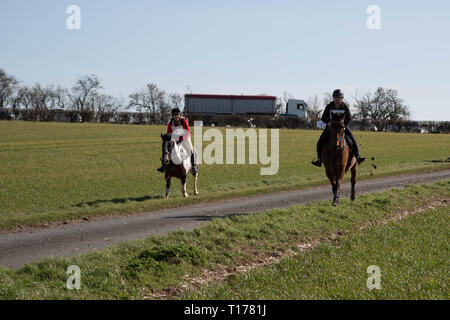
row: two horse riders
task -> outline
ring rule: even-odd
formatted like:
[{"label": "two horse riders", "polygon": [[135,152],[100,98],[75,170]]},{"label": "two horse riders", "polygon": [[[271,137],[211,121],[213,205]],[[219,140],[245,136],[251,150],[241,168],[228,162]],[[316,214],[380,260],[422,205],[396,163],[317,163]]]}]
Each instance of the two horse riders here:
[{"label": "two horse riders", "polygon": [[[172,117],[168,124],[167,133],[172,135],[178,143],[181,143],[183,147],[188,153],[191,158],[191,170],[194,175],[197,173],[197,167],[195,163],[195,151],[192,144],[190,137],[190,128],[186,119],[181,116],[181,112],[179,108],[175,108],[171,110]],[[162,166],[156,170],[160,172],[165,172],[164,158],[162,159]]]},{"label": "two horse riders", "polygon": [[[343,101],[344,96],[340,88],[333,91],[333,101],[328,104],[325,109],[322,116],[322,121],[327,124],[326,128],[321,135],[317,144],[317,160],[312,162],[312,164],[319,167],[322,165],[321,152],[323,147],[328,140],[330,135],[331,114],[331,110],[345,110],[345,118],[344,120],[346,136],[350,139],[352,150],[359,165],[367,159],[360,156],[357,142],[348,126],[351,120],[351,114],[349,108]],[[175,138],[178,137],[178,142],[181,143],[190,156],[191,158],[192,173],[195,175],[197,172],[197,167],[195,163],[195,152],[190,137],[190,129],[187,120],[181,116],[181,110],[175,107],[171,112],[172,116],[168,124],[167,133],[172,134]],[[162,158],[162,166],[156,170],[163,173],[165,170],[164,160]]]},{"label": "two horse riders", "polygon": [[323,147],[328,140],[330,135],[331,115],[331,110],[345,110],[345,117],[344,121],[345,127],[345,134],[350,140],[353,154],[354,154],[358,163],[359,164],[365,161],[365,158],[360,157],[358,146],[356,141],[351,131],[348,126],[351,120],[351,114],[347,105],[343,101],[344,95],[340,89],[336,89],[333,93],[333,101],[328,104],[325,109],[322,116],[322,121],[327,124],[325,129],[319,139],[317,146],[317,155],[318,160],[312,162],[313,165],[320,167],[322,163],[321,155],[321,151]]}]

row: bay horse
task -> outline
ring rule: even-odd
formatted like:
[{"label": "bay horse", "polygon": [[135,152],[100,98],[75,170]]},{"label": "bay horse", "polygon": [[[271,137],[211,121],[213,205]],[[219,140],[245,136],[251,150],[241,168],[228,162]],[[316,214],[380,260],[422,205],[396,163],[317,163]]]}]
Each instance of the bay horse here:
[{"label": "bay horse", "polygon": [[167,200],[169,198],[170,190],[171,178],[173,177],[177,178],[181,180],[182,188],[182,194],[184,197],[188,197],[186,190],[186,185],[187,175],[189,170],[194,177],[194,195],[198,195],[197,185],[198,171],[196,174],[192,173],[191,162],[190,157],[185,149],[171,137],[171,134],[160,135],[163,141],[163,158],[165,169],[166,191],[165,196]]},{"label": "bay horse", "polygon": [[332,205],[336,207],[339,203],[340,191],[340,187],[343,181],[345,173],[348,169],[351,169],[351,200],[355,200],[355,190],[357,167],[358,164],[355,156],[351,152],[348,144],[345,138],[345,128],[344,124],[345,112],[344,110],[331,110],[331,119],[330,136],[327,143],[323,148],[321,154],[326,171],[326,174],[331,183],[334,196]]}]

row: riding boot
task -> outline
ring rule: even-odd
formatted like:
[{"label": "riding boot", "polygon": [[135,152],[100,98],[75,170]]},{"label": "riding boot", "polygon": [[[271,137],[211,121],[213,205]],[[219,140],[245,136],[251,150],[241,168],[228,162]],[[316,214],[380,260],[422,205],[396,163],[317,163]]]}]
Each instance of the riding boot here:
[{"label": "riding boot", "polygon": [[353,150],[352,150],[358,163],[359,164],[360,164],[366,160],[366,158],[362,157],[360,157],[359,150],[356,140],[353,140]]},{"label": "riding boot", "polygon": [[364,157],[360,157],[358,154],[357,159],[358,164],[360,164],[366,160],[366,158]]},{"label": "riding boot", "polygon": [[198,172],[197,167],[195,163],[195,159],[194,154],[193,152],[191,155],[191,170],[193,175],[194,173],[194,175]]},{"label": "riding boot", "polygon": [[346,128],[346,132],[347,136],[351,139],[352,143],[352,150],[358,163],[359,164],[360,164],[366,160],[366,158],[360,157],[358,144],[352,133],[352,131],[348,128]]},{"label": "riding boot", "polygon": [[317,158],[318,160],[310,162],[314,165],[318,167],[321,167],[322,163],[321,158],[321,147],[318,142],[317,149]]},{"label": "riding boot", "polygon": [[321,151],[323,146],[328,140],[330,131],[329,130],[328,126],[327,126],[321,135],[317,144],[317,159],[319,160],[313,161],[311,163],[316,166],[321,167],[322,163],[321,158]]},{"label": "riding boot", "polygon": [[157,169],[158,170],[156,171],[163,172],[165,171],[165,167],[163,158],[161,158],[161,161],[162,163],[161,167]]}]

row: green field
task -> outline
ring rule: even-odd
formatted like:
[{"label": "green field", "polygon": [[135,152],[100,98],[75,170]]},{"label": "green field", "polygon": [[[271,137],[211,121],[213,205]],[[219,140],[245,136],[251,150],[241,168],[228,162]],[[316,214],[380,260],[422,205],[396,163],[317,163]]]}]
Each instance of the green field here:
[{"label": "green field", "polygon": [[[77,124],[0,121],[0,229],[6,229],[21,225],[33,225],[62,220],[113,214],[124,214],[227,198],[328,184],[324,171],[311,165],[310,161],[315,157],[315,143],[320,135],[320,131],[290,130],[280,130],[280,168],[277,174],[272,176],[260,176],[261,165],[201,165],[199,175],[199,196],[192,196],[192,176],[188,180],[189,198],[182,198],[179,181],[173,181],[170,201],[163,199],[165,188],[164,176],[155,170],[160,164],[160,133],[166,131],[164,126],[147,126],[92,124]],[[450,168],[450,163],[445,161],[449,156],[450,135],[432,135],[362,132],[355,132],[361,151],[369,160],[360,167],[358,179],[365,179],[387,175]],[[377,169],[372,168],[371,164],[377,165]],[[208,142],[203,142],[204,149]]]},{"label": "green field", "polygon": [[[450,228],[448,223],[450,206],[432,209],[399,222],[392,222],[387,225],[378,225],[368,230],[361,231],[333,242],[322,244],[310,252],[291,258],[282,259],[280,262],[239,275],[225,282],[215,282],[197,292],[189,292],[182,299],[256,300],[329,299],[435,299],[446,300],[450,298],[449,285],[450,269],[448,265]],[[368,267],[374,265],[380,268],[380,287],[368,289],[366,282],[370,275],[366,272]]]},{"label": "green field", "polygon": [[[329,201],[314,202],[304,206],[294,206],[281,210],[270,210],[256,214],[237,216],[226,219],[214,219],[191,232],[178,231],[162,236],[151,236],[144,240],[132,241],[113,246],[103,251],[97,251],[69,258],[48,258],[41,262],[29,264],[16,271],[0,267],[0,299],[128,299],[243,298],[260,299],[346,298],[377,299],[448,298],[448,253],[450,180],[430,185],[413,186],[377,193],[363,195],[352,202],[344,198],[339,207],[331,207]],[[379,265],[382,275],[381,290],[368,290],[365,285],[367,277],[366,268],[370,265]],[[81,271],[81,290],[66,289],[67,269],[71,265],[78,265]],[[247,272],[239,271],[238,267],[253,265],[266,257],[273,257],[281,261]],[[223,275],[225,271],[230,273],[225,279],[204,284],[191,281],[212,274]],[[404,213],[419,209],[425,210],[400,221],[382,224]],[[305,252],[299,252],[298,244],[318,241],[320,246]],[[331,236],[340,234],[337,239]]]}]

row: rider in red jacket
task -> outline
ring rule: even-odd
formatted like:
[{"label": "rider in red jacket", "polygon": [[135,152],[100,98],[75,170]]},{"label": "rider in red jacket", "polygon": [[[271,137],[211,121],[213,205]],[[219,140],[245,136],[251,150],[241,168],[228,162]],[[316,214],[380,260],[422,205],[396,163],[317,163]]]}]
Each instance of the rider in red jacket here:
[{"label": "rider in red jacket", "polygon": [[184,135],[179,135],[178,142],[184,141],[183,140],[183,138],[187,138],[186,139],[190,138],[190,128],[186,119],[181,117],[181,113],[178,113],[179,109],[173,109],[176,110],[172,112],[173,117],[172,118],[169,122],[168,124],[167,133],[172,134],[175,128],[176,131],[177,129],[182,127]]},{"label": "rider in red jacket", "polygon": [[[181,110],[175,107],[172,111],[172,117],[168,124],[167,133],[172,135],[172,136],[179,144],[180,142],[186,151],[187,151],[191,158],[192,173],[196,175],[197,169],[195,162],[195,151],[192,144],[190,137],[190,128],[187,120],[181,116]],[[162,166],[156,170],[164,173],[164,161],[162,161]]]}]

